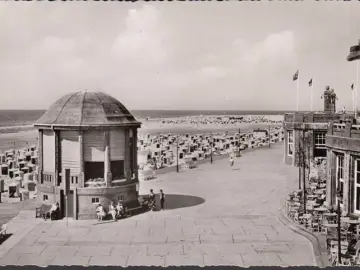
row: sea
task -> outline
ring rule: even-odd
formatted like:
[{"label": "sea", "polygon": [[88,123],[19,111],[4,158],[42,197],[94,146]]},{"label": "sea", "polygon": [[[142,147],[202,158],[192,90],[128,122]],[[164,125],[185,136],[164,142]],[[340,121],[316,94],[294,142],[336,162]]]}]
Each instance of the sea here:
[{"label": "sea", "polygon": [[[179,117],[209,115],[274,115],[282,115],[288,112],[286,111],[279,111],[271,110],[267,111],[255,110],[226,110],[228,111],[220,110],[131,110],[130,112],[137,118],[141,119],[150,118],[148,119],[157,118],[166,118]],[[0,127],[12,126],[31,125],[39,118],[45,113],[45,110],[0,110]]]}]

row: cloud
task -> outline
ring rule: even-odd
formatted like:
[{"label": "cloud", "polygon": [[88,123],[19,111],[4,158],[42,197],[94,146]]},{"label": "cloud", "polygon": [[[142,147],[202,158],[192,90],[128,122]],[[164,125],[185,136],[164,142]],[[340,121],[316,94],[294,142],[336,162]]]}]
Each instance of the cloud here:
[{"label": "cloud", "polygon": [[112,53],[117,57],[116,61],[124,61],[131,62],[132,68],[139,68],[148,67],[155,68],[164,63],[167,59],[166,47],[164,45],[162,41],[162,34],[160,26],[159,28],[160,12],[157,8],[146,4],[142,9],[130,9],[125,20],[126,26],[125,31],[121,31],[117,37],[112,48]]},{"label": "cloud", "polygon": [[[280,76],[284,77],[288,76],[285,72],[292,72],[296,65],[297,57],[295,45],[295,37],[292,31],[284,31],[276,33],[272,33],[257,42],[251,42],[240,38],[236,38],[226,47],[222,50],[205,55],[199,65],[197,72],[193,72],[192,83],[197,85],[196,90],[191,94],[196,99],[203,99],[204,96],[212,96],[211,103],[206,101],[209,107],[214,106],[229,107],[236,108],[237,104],[254,104],[251,100],[256,100],[262,104],[268,103],[269,93],[274,93],[268,88],[280,88],[276,91],[283,93],[286,89],[278,79]],[[277,103],[279,99],[271,102]]]},{"label": "cloud", "polygon": [[[14,109],[14,99],[20,108],[46,108],[59,97],[71,91],[85,89],[98,89],[113,95],[131,109],[147,108],[198,109],[261,107],[266,108],[292,108],[287,99],[293,96],[291,89],[295,89],[291,79],[294,71],[300,67],[302,79],[300,95],[304,104],[308,104],[306,77],[314,77],[317,86],[331,84],[337,89],[346,88],[355,76],[352,67],[345,59],[349,46],[356,42],[355,36],[359,29],[358,16],[352,15],[352,27],[349,27],[349,12],[340,7],[323,9],[319,7],[308,16],[308,8],[295,9],[291,7],[248,7],[239,11],[237,5],[229,6],[206,5],[200,8],[195,5],[184,5],[180,3],[173,5],[134,3],[125,3],[120,10],[114,2],[103,5],[88,2],[87,6],[76,2],[69,3],[54,3],[50,6],[44,2],[14,4],[0,1],[0,37],[0,80],[3,88],[10,95],[3,95],[0,104],[3,109]],[[264,23],[257,22],[253,12],[262,16]],[[349,29],[344,32],[342,27],[338,27],[340,21]],[[351,99],[344,89],[344,98]],[[332,15],[339,11],[335,20]]]}]

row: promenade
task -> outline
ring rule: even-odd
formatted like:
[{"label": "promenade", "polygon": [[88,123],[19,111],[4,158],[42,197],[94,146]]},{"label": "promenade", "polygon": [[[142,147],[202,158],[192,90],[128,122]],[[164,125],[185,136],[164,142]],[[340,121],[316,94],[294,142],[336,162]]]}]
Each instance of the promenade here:
[{"label": "promenade", "polygon": [[166,211],[150,212],[115,222],[106,222],[99,224],[95,221],[69,221],[67,227],[66,220],[52,221],[35,220],[33,211],[20,211],[20,215],[8,224],[9,232],[14,234],[0,246],[0,265],[26,265],[33,264],[42,266],[53,265],[156,265],[160,266],[179,265],[233,265],[246,267],[251,266],[286,266],[315,265],[312,247],[308,240],[290,230],[278,220],[277,216],[286,195],[297,187],[297,169],[283,163],[283,144],[279,143],[270,149],[262,148],[246,153],[243,157],[236,159],[234,167],[230,167],[227,160],[218,160],[213,164],[204,164],[193,170],[179,173],[173,172],[161,175],[156,179],[141,183],[140,194],[147,194],[152,187],[156,193],[162,188],[166,195]]}]

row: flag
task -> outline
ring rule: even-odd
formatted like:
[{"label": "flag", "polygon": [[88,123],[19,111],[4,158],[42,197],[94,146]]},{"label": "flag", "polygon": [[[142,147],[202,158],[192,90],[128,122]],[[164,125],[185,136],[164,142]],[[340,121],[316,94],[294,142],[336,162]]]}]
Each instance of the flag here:
[{"label": "flag", "polygon": [[296,81],[298,79],[299,71],[298,69],[295,74],[293,76],[293,81]]},{"label": "flag", "polygon": [[354,82],[351,86],[351,90],[355,89],[354,88]]},{"label": "flag", "polygon": [[312,77],[311,80],[308,82],[309,86],[312,86]]}]

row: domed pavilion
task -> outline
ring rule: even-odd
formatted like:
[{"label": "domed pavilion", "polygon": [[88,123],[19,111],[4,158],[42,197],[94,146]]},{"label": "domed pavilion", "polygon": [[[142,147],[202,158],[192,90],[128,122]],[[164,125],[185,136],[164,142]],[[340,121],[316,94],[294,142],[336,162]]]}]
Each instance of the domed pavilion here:
[{"label": "domed pavilion", "polygon": [[[104,93],[96,91],[81,91],[66,95],[55,102],[49,109],[34,125],[39,130],[39,164],[38,199],[45,204],[51,204],[59,201],[62,215],[78,219],[94,219],[96,205],[100,203],[106,206],[111,202],[123,201],[127,202],[137,200],[139,187],[137,163],[137,130],[141,125],[119,101]],[[67,192],[68,198],[64,200]]]}]

